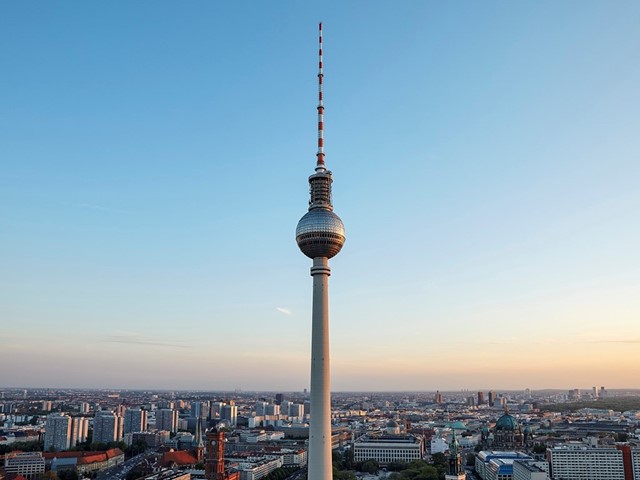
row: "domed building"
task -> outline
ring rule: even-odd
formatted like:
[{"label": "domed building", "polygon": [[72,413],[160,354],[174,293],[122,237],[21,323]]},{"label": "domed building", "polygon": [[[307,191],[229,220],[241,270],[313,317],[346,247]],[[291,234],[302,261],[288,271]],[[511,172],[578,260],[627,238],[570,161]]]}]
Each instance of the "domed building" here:
[{"label": "domed building", "polygon": [[524,443],[524,437],[522,429],[515,417],[514,417],[508,413],[508,409],[505,409],[505,413],[498,419],[495,425],[494,432],[493,448],[508,450],[515,450],[523,447]]},{"label": "domed building", "polygon": [[385,430],[388,435],[398,435],[401,433],[400,429],[400,425],[394,420],[392,419],[387,422]]}]

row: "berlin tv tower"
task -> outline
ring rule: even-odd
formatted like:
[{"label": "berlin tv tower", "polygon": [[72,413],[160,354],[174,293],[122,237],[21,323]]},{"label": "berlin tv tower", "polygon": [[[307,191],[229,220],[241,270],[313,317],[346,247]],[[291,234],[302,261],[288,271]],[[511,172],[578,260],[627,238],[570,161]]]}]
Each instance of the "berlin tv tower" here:
[{"label": "berlin tv tower", "polygon": [[333,211],[331,195],[332,173],[325,168],[324,137],[323,72],[322,41],[322,22],[319,26],[319,71],[318,76],[319,86],[318,119],[318,147],[315,173],[309,177],[310,191],[309,211],[300,219],[296,231],[296,241],[301,251],[314,262],[310,272],[313,280],[312,334],[311,365],[311,410],[308,461],[308,480],[332,480],[331,432],[330,371],[328,297],[328,279],[331,272],[327,260],[339,253],[345,241],[345,229],[342,221]]}]

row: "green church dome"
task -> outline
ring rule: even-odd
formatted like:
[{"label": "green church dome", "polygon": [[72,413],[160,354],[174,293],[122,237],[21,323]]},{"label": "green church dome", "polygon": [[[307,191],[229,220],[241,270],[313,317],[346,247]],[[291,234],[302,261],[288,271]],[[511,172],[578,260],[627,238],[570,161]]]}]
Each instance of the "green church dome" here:
[{"label": "green church dome", "polygon": [[498,420],[496,424],[496,430],[515,431],[517,426],[515,418],[507,413],[503,414]]}]

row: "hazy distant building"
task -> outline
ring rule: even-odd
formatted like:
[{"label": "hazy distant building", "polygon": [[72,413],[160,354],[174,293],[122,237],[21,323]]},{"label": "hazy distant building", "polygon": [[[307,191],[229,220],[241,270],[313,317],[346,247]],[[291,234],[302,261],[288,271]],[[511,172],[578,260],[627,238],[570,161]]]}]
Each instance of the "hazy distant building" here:
[{"label": "hazy distant building", "polygon": [[191,402],[191,409],[190,416],[193,418],[206,418],[208,413],[208,402],[195,401],[197,402]]},{"label": "hazy distant building", "polygon": [[479,406],[484,404],[485,403],[484,392],[480,391],[477,394],[477,405]]},{"label": "hazy distant building", "polygon": [[156,426],[157,430],[166,430],[170,432],[177,432],[179,414],[177,410],[169,409],[161,409],[156,412]]},{"label": "hazy distant building", "polygon": [[291,417],[303,417],[304,415],[304,407],[302,404],[292,403],[289,406],[288,411],[288,415]]},{"label": "hazy distant building", "polygon": [[220,418],[220,414],[224,403],[220,402],[211,402],[210,407],[210,418],[214,419],[219,418]]},{"label": "hazy distant building", "polygon": [[257,401],[255,404],[254,408],[257,416],[265,416],[268,403],[264,401]]},{"label": "hazy distant building", "polygon": [[123,427],[123,419],[112,412],[104,411],[99,411],[94,418],[93,431],[93,443],[108,443],[115,442],[120,440]]},{"label": "hazy distant building", "polygon": [[290,406],[294,403],[292,402],[287,400],[283,400],[283,401],[279,403],[280,407],[280,413],[283,415],[289,415],[290,413]]},{"label": "hazy distant building", "polygon": [[272,404],[268,404],[266,408],[266,415],[272,416],[279,415],[280,413],[280,405]]},{"label": "hazy distant building", "polygon": [[221,410],[220,417],[221,420],[226,420],[233,427],[237,427],[237,415],[238,407],[235,405],[224,405]]},{"label": "hazy distant building", "polygon": [[573,389],[568,391],[568,399],[571,400],[577,400],[581,399],[581,394],[580,389]]},{"label": "hazy distant building", "polygon": [[437,391],[434,397],[434,402],[437,404],[441,404],[443,403],[443,399],[442,394],[438,391]]},{"label": "hazy distant building", "polygon": [[138,432],[143,432],[147,430],[148,421],[147,416],[147,411],[140,409],[126,409],[124,415],[124,434]]},{"label": "hazy distant building", "polygon": [[61,451],[66,450],[70,448],[71,434],[71,426],[72,422],[70,416],[55,413],[47,415],[45,427],[45,440],[44,447],[45,451],[52,451],[50,450]]},{"label": "hazy distant building", "polygon": [[490,406],[494,406],[497,396],[495,392],[493,391],[489,391],[488,394],[488,401]]}]

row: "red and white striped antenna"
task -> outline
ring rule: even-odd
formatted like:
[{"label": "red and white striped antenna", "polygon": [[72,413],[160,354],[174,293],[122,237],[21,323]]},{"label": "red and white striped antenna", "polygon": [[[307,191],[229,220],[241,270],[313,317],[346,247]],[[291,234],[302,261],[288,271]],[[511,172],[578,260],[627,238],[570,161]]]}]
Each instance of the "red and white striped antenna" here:
[{"label": "red and white striped antenna", "polygon": [[319,24],[319,62],[318,83],[319,87],[318,94],[319,95],[318,100],[318,147],[316,171],[325,171],[324,136],[324,117],[323,94],[323,63],[322,40],[322,21]]}]

